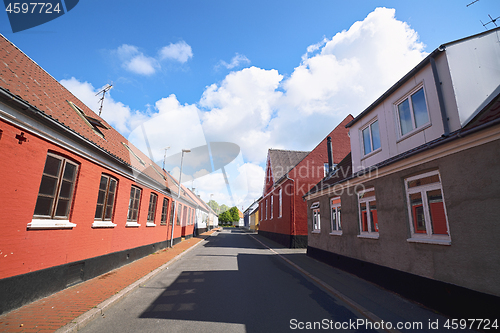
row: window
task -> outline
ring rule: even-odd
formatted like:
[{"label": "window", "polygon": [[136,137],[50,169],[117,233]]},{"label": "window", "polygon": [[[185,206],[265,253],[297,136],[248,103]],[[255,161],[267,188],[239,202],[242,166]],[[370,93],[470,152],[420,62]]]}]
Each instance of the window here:
[{"label": "window", "polygon": [[437,170],[426,173],[405,179],[405,184],[407,196],[408,211],[410,220],[411,233],[412,237],[408,241],[439,243],[449,245],[451,242],[447,218],[439,172]]},{"label": "window", "polygon": [[157,194],[153,193],[150,194],[150,199],[149,204],[147,221],[146,226],[155,226],[154,219],[155,221],[155,217],[157,202],[158,198]]},{"label": "window", "polygon": [[162,211],[161,216],[160,225],[164,225],[168,224],[165,222],[167,221],[168,209],[169,200],[166,198],[164,198],[163,201]]},{"label": "window", "polygon": [[175,203],[174,201],[171,205],[170,217],[169,222],[170,225],[173,225],[174,218],[175,212]]},{"label": "window", "polygon": [[[40,228],[70,228],[77,225],[69,222],[69,215],[73,197],[78,165],[66,158],[48,152],[46,159],[34,212],[33,219],[28,225],[29,229]],[[62,221],[54,222],[50,222],[46,219],[56,219]]]},{"label": "window", "polygon": [[320,218],[320,207],[319,202],[316,202],[312,204],[310,208],[312,211],[312,232],[314,233],[318,233],[321,231]]},{"label": "window", "polygon": [[141,193],[141,189],[135,186],[131,186],[129,205],[127,220],[126,226],[139,226],[141,225],[137,223],[138,219],[138,215],[140,203]]},{"label": "window", "polygon": [[379,233],[377,211],[376,205],[375,192],[374,188],[370,188],[372,189],[367,189],[358,193],[359,214],[360,228],[360,233],[358,237],[378,238],[378,231]]},{"label": "window", "polygon": [[341,201],[340,197],[335,197],[337,198],[332,198],[330,201],[331,217],[331,230],[330,234],[339,235],[343,234],[342,233],[341,222]]},{"label": "window", "polygon": [[273,210],[274,206],[273,201],[273,195],[271,195],[270,200],[270,219],[273,219]]},{"label": "window", "polygon": [[178,210],[177,214],[176,225],[180,226],[181,216],[182,210],[182,206],[180,202],[178,205]]},{"label": "window", "polygon": [[115,196],[117,185],[117,180],[110,176],[102,174],[101,177],[99,186],[97,202],[94,220],[92,227],[113,227],[117,225],[110,222],[112,219],[115,201]]},{"label": "window", "polygon": [[184,209],[182,215],[182,225],[184,228],[187,224],[188,212],[188,207],[186,206],[184,206]]},{"label": "window", "polygon": [[279,192],[279,217],[282,217],[282,189],[280,189]]},{"label": "window", "polygon": [[329,171],[329,165],[328,163],[324,163],[324,177],[326,177],[328,175]]},{"label": "window", "polygon": [[361,130],[362,135],[363,149],[364,155],[366,155],[381,148],[380,137],[379,127],[378,120],[373,121],[367,126]]},{"label": "window", "polygon": [[123,145],[130,153],[140,164],[144,166],[146,165],[144,161],[129,147],[126,143],[122,142]]},{"label": "window", "polygon": [[267,221],[268,217],[268,202],[267,197],[265,201],[266,206],[265,213],[266,217],[265,218]]},{"label": "window", "polygon": [[81,109],[76,105],[70,101],[67,101],[68,103],[73,109],[88,126],[98,135],[102,138],[104,138],[104,135],[98,127],[104,128],[105,129],[109,129],[108,127],[103,124],[100,120],[86,115],[85,114],[82,109]]},{"label": "window", "polygon": [[400,131],[400,135],[403,136],[417,128],[421,127],[429,123],[429,118],[425,96],[423,87],[417,90],[417,91],[406,98],[401,102],[397,106],[397,111],[399,122]]}]

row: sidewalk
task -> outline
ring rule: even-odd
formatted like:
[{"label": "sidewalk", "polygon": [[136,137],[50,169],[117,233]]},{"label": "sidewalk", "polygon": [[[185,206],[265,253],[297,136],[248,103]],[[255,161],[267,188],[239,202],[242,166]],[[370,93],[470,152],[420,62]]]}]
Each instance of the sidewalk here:
[{"label": "sidewalk", "polygon": [[[203,233],[197,237],[189,239],[177,244],[172,248],[164,249],[126,265],[102,275],[63,290],[52,295],[29,304],[0,316],[0,332],[53,332],[63,327],[63,331],[77,331],[77,324],[70,324],[81,315],[87,316],[89,320],[99,313],[102,308],[124,296],[129,292],[177,259],[182,254],[212,234],[214,230]],[[80,322],[85,318],[79,318]]]}]

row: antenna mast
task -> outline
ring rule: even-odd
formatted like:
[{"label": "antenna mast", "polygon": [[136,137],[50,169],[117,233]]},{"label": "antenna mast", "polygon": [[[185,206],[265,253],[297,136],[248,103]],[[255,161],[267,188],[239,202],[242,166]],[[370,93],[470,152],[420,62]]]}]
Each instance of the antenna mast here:
[{"label": "antenna mast", "polygon": [[95,95],[96,96],[102,93],[102,96],[98,103],[100,102],[101,104],[99,110],[99,116],[101,116],[102,108],[103,108],[103,104],[106,92],[110,90],[113,86],[108,84],[105,87]]}]

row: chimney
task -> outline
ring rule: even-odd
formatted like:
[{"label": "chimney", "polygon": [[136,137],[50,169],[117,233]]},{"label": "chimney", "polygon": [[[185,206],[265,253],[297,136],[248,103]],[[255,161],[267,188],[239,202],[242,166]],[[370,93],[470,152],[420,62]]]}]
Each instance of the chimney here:
[{"label": "chimney", "polygon": [[333,156],[332,147],[331,136],[327,137],[327,145],[328,163],[328,174],[330,174],[333,170]]}]

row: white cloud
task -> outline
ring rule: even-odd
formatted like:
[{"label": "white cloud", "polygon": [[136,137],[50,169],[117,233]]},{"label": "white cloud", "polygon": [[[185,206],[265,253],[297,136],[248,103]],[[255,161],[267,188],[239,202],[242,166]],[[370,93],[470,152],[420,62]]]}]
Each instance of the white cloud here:
[{"label": "white cloud", "polygon": [[260,161],[264,158],[266,153],[264,147],[270,139],[270,134],[265,130],[274,112],[275,105],[283,94],[277,90],[283,77],[275,70],[266,70],[254,67],[250,67],[227,75],[220,85],[213,84],[206,89],[200,101],[200,107],[209,111],[202,113],[203,127],[209,141],[225,141],[235,143],[240,146],[245,157],[249,161]]},{"label": "white cloud", "polygon": [[[119,129],[131,130],[142,120],[154,155],[157,160],[162,157],[162,148],[167,145],[174,147],[169,154],[215,141],[231,142],[241,146],[241,155],[226,168],[230,184],[234,188],[233,199],[237,205],[250,203],[261,194],[264,177],[264,164],[268,148],[282,148],[296,150],[310,150],[341,121],[349,114],[357,115],[407,72],[426,56],[423,45],[418,39],[418,34],[405,23],[396,19],[394,9],[377,8],[363,20],[355,23],[348,29],[308,47],[299,64],[286,79],[276,70],[267,70],[255,67],[247,68],[228,74],[223,81],[207,87],[197,105],[181,105],[174,94],[155,103],[155,112],[140,115],[127,107],[110,99],[109,114],[104,116]],[[216,198],[229,200],[222,173],[216,172],[193,180],[204,200],[208,201],[211,193]],[[175,59],[182,62],[190,58],[189,52],[182,53],[178,42],[161,50],[159,59]],[[94,89],[87,83],[80,83],[73,79],[67,82],[86,103]],[[143,54],[135,47],[124,44],[120,49],[120,54],[130,60]],[[147,153],[142,131],[132,131],[131,140]],[[220,63],[231,69],[248,61],[246,57],[237,54],[230,63]],[[221,199],[219,203],[230,203]]]},{"label": "white cloud", "polygon": [[192,47],[184,41],[179,42],[174,44],[170,43],[169,45],[162,48],[159,52],[159,56],[160,60],[170,59],[178,61],[182,63],[186,62],[193,57]]},{"label": "white cloud", "polygon": [[[106,94],[104,102],[101,116],[112,126],[124,136],[128,135],[133,128],[134,128],[140,123],[147,119],[147,115],[136,110],[132,110],[127,106],[120,102],[115,101],[112,97],[112,90]],[[100,105],[99,100],[101,96],[96,96],[96,93],[102,89],[95,89],[89,82],[81,82],[73,77],[67,80],[61,80],[60,83],[81,100],[86,105],[98,114]]]},{"label": "white cloud", "polygon": [[222,60],[220,62],[218,66],[217,64],[217,67],[222,66],[227,68],[228,69],[232,69],[236,67],[238,67],[243,64],[248,64],[251,62],[250,61],[246,56],[236,53],[236,55],[232,58],[230,63],[228,63]]},{"label": "white cloud", "polygon": [[145,55],[135,46],[123,44],[115,51],[122,63],[122,67],[134,73],[142,75],[150,75],[155,74],[156,70],[160,68],[158,61],[154,58]]}]

